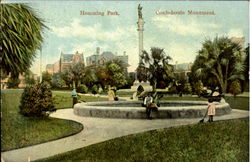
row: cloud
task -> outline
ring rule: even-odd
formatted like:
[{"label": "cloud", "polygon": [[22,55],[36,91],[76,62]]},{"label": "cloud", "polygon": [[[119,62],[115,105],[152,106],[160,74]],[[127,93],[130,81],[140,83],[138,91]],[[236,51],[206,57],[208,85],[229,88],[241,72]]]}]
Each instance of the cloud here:
[{"label": "cloud", "polygon": [[243,33],[242,29],[238,29],[240,28],[236,29],[233,29],[229,30],[228,35],[230,37],[243,37]]},{"label": "cloud", "polygon": [[170,42],[167,48],[166,46],[166,50],[167,49],[166,53],[170,55],[172,58],[173,59],[171,63],[176,63],[174,62],[178,61],[178,63],[186,63],[193,62],[197,54],[198,49],[202,48],[201,47],[201,44],[197,43],[191,45],[184,42],[184,43],[177,42],[179,43],[174,42]]},{"label": "cloud", "polygon": [[217,24],[211,23],[206,23],[197,21],[197,19],[191,18],[187,19],[187,17],[183,18],[182,18],[175,16],[165,16],[163,17],[158,15],[152,18],[153,23],[160,29],[167,29],[172,32],[185,36],[190,35],[197,35],[206,34],[210,33],[210,31],[218,30],[221,26]]},{"label": "cloud", "polygon": [[75,53],[77,51],[84,54],[85,57],[89,56],[95,53],[96,51],[96,47],[100,47],[101,52],[108,50],[108,46],[106,45],[99,46],[101,45],[96,41],[92,41],[92,42],[83,43],[79,44],[72,44],[72,50],[68,53]]},{"label": "cloud", "polygon": [[91,37],[95,37],[95,31],[98,31],[101,25],[98,23],[91,26],[81,26],[80,21],[80,20],[75,18],[68,26],[60,27],[51,26],[50,29],[51,27],[52,32],[59,37],[84,37],[86,36]]},{"label": "cloud", "polygon": [[[125,38],[129,37],[135,34],[136,32],[135,27],[132,26],[128,27],[123,27],[125,28],[118,27],[111,30],[105,30],[103,29],[101,24],[99,23],[97,23],[93,25],[85,25],[81,24],[81,20],[76,18],[72,20],[72,21],[68,26],[60,27],[51,26],[52,32],[59,37],[78,37],[86,39],[99,40],[106,40],[104,39],[111,41],[118,41]],[[133,28],[134,28],[134,31],[130,30]]]}]

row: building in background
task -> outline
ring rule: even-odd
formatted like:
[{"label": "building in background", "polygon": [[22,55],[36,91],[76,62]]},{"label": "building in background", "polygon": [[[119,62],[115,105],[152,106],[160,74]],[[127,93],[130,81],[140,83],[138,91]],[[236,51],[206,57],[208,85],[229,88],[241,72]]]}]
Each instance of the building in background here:
[{"label": "building in background", "polygon": [[106,62],[114,60],[118,60],[122,61],[125,65],[126,66],[130,65],[128,63],[128,54],[127,56],[125,50],[123,54],[124,55],[117,55],[116,53],[116,55],[109,51],[105,51],[100,54],[100,49],[98,46],[96,49],[96,52],[92,55],[86,58],[86,64],[87,66],[94,65],[101,65],[105,63]]},{"label": "building in background", "polygon": [[177,61],[176,64],[174,66],[174,74],[177,80],[181,80],[183,79],[187,80],[189,79],[188,77],[188,73],[192,72],[191,71],[191,68],[193,64],[194,63],[187,63],[177,64]]},{"label": "building in background", "polygon": [[58,72],[62,72],[71,66],[75,64],[80,62],[84,64],[84,58],[83,53],[79,53],[78,51],[74,54],[64,54],[62,51],[61,53],[59,61],[58,61],[53,64],[47,64],[46,67],[46,71],[51,74],[58,73]]},{"label": "building in background", "polygon": [[[27,85],[25,81],[25,77],[33,78],[35,81],[36,82],[38,82],[38,75],[33,73],[33,72],[28,73],[30,74],[24,74],[26,73],[19,74],[18,78],[20,82],[18,85],[18,88],[25,88]],[[10,78],[10,73],[9,75],[5,77],[5,78],[1,80],[1,87],[0,87],[1,89],[5,89],[9,88],[7,85],[8,81]]]}]

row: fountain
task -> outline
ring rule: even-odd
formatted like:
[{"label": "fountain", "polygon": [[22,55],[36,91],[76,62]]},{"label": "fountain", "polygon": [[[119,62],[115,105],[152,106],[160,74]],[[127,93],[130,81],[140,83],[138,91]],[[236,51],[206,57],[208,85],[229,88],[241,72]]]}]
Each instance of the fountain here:
[{"label": "fountain", "polygon": [[[74,113],[77,115],[87,117],[115,118],[139,119],[146,119],[146,108],[141,105],[143,101],[103,101],[101,102],[93,102],[79,103],[74,106]],[[162,119],[185,118],[195,118],[202,117],[206,113],[207,107],[207,101],[161,101],[157,112],[152,112],[152,118]],[[223,103],[215,102],[216,106],[216,116],[224,115],[230,113],[231,111],[230,105],[227,103]]]}]

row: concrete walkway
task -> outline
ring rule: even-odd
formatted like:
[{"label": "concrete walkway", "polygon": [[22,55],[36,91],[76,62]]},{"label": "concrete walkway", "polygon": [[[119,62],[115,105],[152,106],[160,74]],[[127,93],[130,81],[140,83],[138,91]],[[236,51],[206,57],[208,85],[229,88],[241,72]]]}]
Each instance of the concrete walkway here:
[{"label": "concrete walkway", "polygon": [[[28,161],[28,159],[33,160],[41,159],[55,155],[87,146],[111,139],[119,137],[146,131],[157,129],[167,128],[182,125],[197,124],[200,118],[186,119],[155,119],[151,120],[125,119],[116,119],[100,118],[80,117],[73,114],[73,109],[62,109],[64,110],[59,110],[55,113],[51,114],[52,117],[74,120],[83,124],[84,126],[84,130],[77,134],[72,136],[50,142],[45,143],[11,151],[1,153],[1,157],[7,162],[19,162]],[[244,118],[250,116],[248,111],[237,110],[233,109],[231,114],[222,116],[218,116],[214,117],[214,120],[226,120],[231,119]]]}]

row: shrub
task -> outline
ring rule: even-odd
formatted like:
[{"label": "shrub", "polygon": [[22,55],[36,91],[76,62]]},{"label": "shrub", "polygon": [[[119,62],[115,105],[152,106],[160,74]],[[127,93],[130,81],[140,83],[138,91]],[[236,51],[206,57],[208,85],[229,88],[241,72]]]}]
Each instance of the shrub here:
[{"label": "shrub", "polygon": [[25,88],[21,98],[21,103],[19,107],[20,109],[20,113],[24,115],[25,116],[47,116],[46,112],[49,112],[54,111],[54,106],[52,97],[52,93],[49,87],[49,84],[45,82],[44,83],[40,83],[33,85],[35,86],[30,86]]},{"label": "shrub", "polygon": [[203,89],[203,84],[200,79],[195,85],[194,89],[195,89],[196,94],[200,97]]},{"label": "shrub", "polygon": [[76,88],[76,91],[79,93],[87,93],[88,91],[88,87],[86,85],[82,84]]},{"label": "shrub", "polygon": [[230,85],[230,89],[229,90],[231,94],[232,94],[235,98],[237,94],[241,93],[241,85],[239,81],[240,80],[237,80],[233,81]]},{"label": "shrub", "polygon": [[92,88],[92,94],[97,94],[98,92],[98,86],[96,85],[95,84]]},{"label": "shrub", "polygon": [[174,94],[178,93],[178,92],[176,88],[176,86],[172,86],[169,88],[169,92],[170,94]]},{"label": "shrub", "polygon": [[192,92],[192,88],[190,84],[191,83],[185,83],[184,88],[184,92],[190,94]]}]

